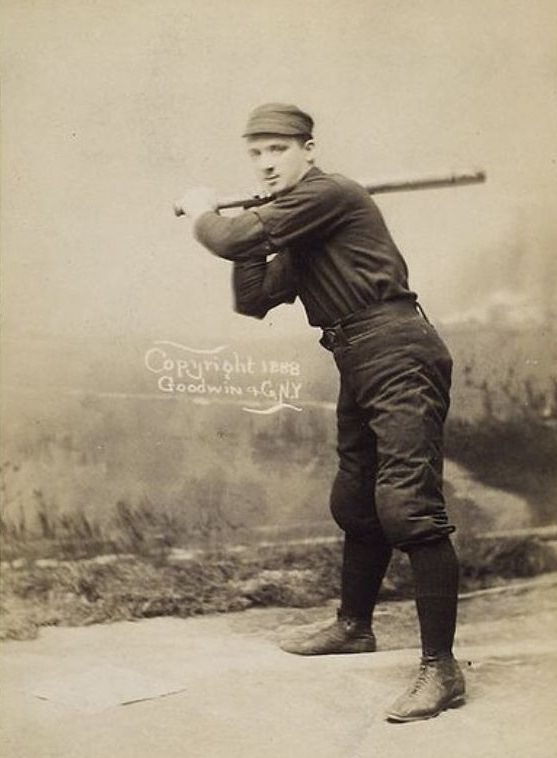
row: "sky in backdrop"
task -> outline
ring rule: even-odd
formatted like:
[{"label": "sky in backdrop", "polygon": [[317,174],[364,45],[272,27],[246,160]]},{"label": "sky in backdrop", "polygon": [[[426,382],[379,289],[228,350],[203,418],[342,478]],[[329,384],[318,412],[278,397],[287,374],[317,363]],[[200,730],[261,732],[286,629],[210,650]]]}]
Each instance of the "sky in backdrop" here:
[{"label": "sky in backdrop", "polygon": [[411,176],[480,167],[489,175],[486,185],[376,197],[410,268],[412,284],[432,318],[448,321],[501,306],[518,318],[557,308],[557,142],[557,3],[550,0],[257,0],[4,0],[2,54],[2,249],[4,334],[35,333],[75,336],[148,335],[165,340],[203,333],[228,337],[296,333],[307,328],[301,305],[280,308],[262,323],[231,314],[230,267],[192,242],[188,220],[174,218],[171,203],[187,188],[201,184],[215,187],[225,196],[254,188],[240,135],[249,109],[263,102],[281,100],[298,104],[315,116],[320,166],[359,179]]}]

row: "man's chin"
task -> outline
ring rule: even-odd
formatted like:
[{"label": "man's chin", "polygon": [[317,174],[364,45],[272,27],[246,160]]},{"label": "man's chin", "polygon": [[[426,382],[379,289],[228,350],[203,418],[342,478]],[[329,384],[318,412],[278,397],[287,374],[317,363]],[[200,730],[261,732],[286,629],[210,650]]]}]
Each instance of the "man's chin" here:
[{"label": "man's chin", "polygon": [[273,182],[266,182],[264,186],[266,191],[270,194],[274,194],[285,189],[285,185],[279,181],[275,181]]}]

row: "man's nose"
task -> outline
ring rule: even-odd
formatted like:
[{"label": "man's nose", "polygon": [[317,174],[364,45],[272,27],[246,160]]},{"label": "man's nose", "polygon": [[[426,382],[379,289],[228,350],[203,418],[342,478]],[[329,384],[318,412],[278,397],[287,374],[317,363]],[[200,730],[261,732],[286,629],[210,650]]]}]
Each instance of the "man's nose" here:
[{"label": "man's nose", "polygon": [[263,156],[260,164],[261,170],[267,173],[271,173],[274,169],[274,160],[272,156]]}]

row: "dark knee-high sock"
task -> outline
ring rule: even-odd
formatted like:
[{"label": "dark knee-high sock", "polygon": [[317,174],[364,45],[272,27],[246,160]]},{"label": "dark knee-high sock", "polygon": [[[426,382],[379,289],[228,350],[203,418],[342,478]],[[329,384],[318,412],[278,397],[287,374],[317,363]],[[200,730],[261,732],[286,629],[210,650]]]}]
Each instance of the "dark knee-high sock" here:
[{"label": "dark knee-high sock", "polygon": [[377,599],[380,587],[392,555],[392,550],[386,541],[354,536],[346,534],[344,543],[341,582],[341,614],[370,622]]},{"label": "dark knee-high sock", "polygon": [[416,603],[421,635],[423,657],[436,658],[451,655],[455,631],[457,611],[459,570],[458,560],[449,537],[438,540],[417,545],[407,549],[414,577],[416,594]]}]

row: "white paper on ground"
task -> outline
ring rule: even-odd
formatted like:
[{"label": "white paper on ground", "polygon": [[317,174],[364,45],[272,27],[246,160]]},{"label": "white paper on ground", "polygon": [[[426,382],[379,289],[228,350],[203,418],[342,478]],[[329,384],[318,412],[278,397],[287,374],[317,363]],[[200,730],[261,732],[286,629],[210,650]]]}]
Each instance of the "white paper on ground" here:
[{"label": "white paper on ground", "polygon": [[66,706],[74,710],[86,713],[96,713],[120,705],[126,705],[177,693],[186,689],[184,686],[177,686],[175,681],[155,679],[131,670],[105,664],[63,676],[44,680],[33,687],[32,694],[36,697]]}]

